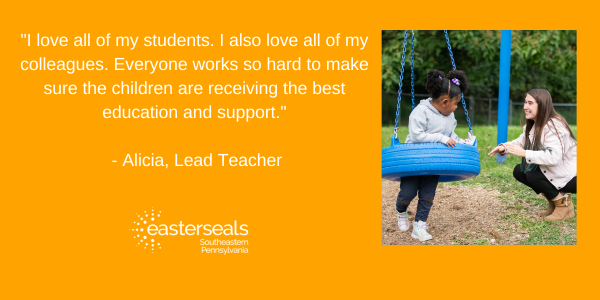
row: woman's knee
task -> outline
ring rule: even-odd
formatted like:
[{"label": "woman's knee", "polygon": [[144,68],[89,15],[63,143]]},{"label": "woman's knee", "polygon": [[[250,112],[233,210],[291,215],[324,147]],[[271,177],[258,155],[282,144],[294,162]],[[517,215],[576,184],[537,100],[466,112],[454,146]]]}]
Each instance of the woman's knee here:
[{"label": "woman's knee", "polygon": [[530,171],[525,174],[525,176],[529,183],[530,182],[536,182],[547,181],[547,179],[546,178],[538,167],[538,168],[533,171]]},{"label": "woman's knee", "polygon": [[524,181],[522,180],[525,179],[523,175],[524,175],[522,171],[521,170],[521,165],[519,164],[515,166],[513,170],[513,177],[518,180],[520,181]]}]

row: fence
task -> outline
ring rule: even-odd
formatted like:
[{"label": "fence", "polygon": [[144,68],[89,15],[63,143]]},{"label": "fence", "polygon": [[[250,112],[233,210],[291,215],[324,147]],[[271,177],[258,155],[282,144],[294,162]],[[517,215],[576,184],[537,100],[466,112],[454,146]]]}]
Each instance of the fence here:
[{"label": "fence", "polygon": [[[497,125],[498,106],[498,102],[497,98],[477,98],[470,96],[464,98],[472,125]],[[397,99],[397,94],[393,93],[383,93],[382,102],[382,124],[394,124]],[[523,126],[525,121],[523,110],[524,102],[514,102],[510,99],[509,108],[509,116],[508,125]],[[554,103],[553,105],[556,111],[564,117],[570,125],[576,125],[577,117],[575,103]],[[411,111],[411,95],[403,92],[402,97],[400,119],[400,123],[404,125],[408,124],[408,117]],[[455,117],[460,125],[467,125],[462,104],[455,110]],[[421,100],[430,97],[426,94],[415,94],[415,105]]]}]

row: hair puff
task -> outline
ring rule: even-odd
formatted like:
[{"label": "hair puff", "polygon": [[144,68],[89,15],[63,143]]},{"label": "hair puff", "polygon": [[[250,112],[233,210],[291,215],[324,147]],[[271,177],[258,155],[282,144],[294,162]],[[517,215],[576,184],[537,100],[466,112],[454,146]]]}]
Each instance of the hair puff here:
[{"label": "hair puff", "polygon": [[431,69],[427,74],[426,86],[425,87],[429,94],[430,94],[436,98],[440,95],[442,90],[443,80],[440,80],[440,77],[444,79],[445,75],[444,72],[440,71],[441,70]]},{"label": "hair puff", "polygon": [[448,73],[448,77],[451,81],[453,79],[457,79],[459,82],[459,86],[458,86],[463,94],[468,90],[469,86],[467,79],[467,78],[464,72],[460,70],[452,70]]}]

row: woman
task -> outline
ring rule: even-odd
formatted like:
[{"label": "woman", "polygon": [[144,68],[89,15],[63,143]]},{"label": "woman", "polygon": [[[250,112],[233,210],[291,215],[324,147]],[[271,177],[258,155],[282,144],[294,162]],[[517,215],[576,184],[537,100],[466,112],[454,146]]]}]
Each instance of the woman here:
[{"label": "woman", "polygon": [[577,147],[576,140],[565,119],[554,110],[551,97],[548,91],[543,89],[533,89],[526,94],[524,109],[526,120],[524,131],[516,140],[499,145],[488,154],[492,157],[497,153],[502,156],[508,153],[522,157],[522,162],[514,168],[513,175],[517,180],[531,188],[538,194],[542,193],[549,203],[547,210],[538,214],[548,221],[562,221],[575,216],[574,208],[571,202],[570,194],[576,192],[577,165],[576,167]]}]

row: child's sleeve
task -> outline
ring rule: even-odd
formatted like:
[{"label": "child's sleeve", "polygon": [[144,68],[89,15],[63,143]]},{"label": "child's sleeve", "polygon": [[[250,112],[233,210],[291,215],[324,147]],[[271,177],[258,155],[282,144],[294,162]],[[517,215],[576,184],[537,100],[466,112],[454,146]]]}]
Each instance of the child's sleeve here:
[{"label": "child's sleeve", "polygon": [[441,133],[426,133],[427,124],[428,120],[426,116],[422,117],[415,117],[411,112],[411,116],[409,118],[409,131],[411,142],[415,143],[438,142],[447,143],[450,138],[445,136]]}]

